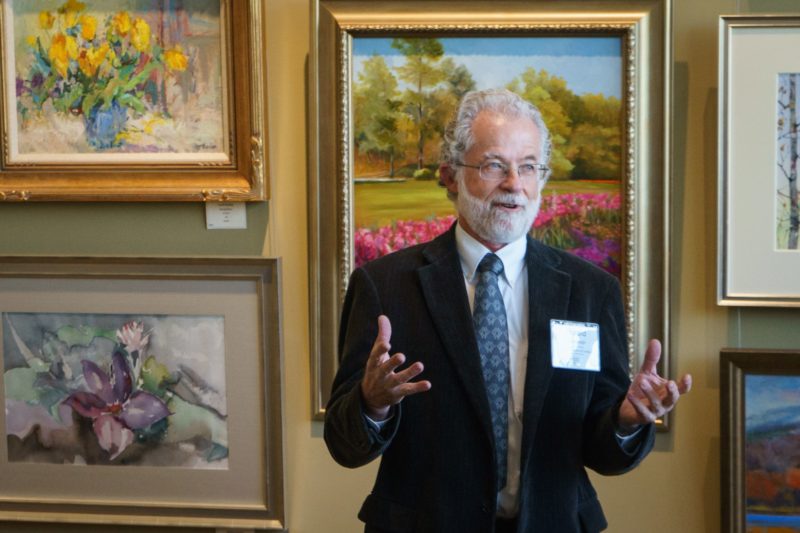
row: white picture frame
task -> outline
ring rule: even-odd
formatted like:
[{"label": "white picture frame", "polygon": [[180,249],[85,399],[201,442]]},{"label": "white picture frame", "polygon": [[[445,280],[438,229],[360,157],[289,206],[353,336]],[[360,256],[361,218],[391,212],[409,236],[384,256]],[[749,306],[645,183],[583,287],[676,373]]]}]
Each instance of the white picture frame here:
[{"label": "white picture frame", "polygon": [[788,51],[800,45],[800,17],[779,15],[723,15],[719,22],[719,134],[718,189],[718,269],[717,302],[725,306],[797,307],[800,303],[800,278],[796,274],[800,266],[800,249],[781,248],[779,241],[779,213],[780,182],[776,174],[779,170],[778,93],[778,76],[787,73],[800,73],[800,56]]}]

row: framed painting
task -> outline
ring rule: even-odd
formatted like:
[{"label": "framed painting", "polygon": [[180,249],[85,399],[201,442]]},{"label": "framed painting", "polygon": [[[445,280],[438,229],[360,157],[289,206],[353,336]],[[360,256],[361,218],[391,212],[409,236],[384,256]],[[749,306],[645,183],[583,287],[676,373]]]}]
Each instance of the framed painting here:
[{"label": "framed painting", "polygon": [[555,3],[511,1],[501,3],[473,0],[425,2],[313,0],[312,4],[311,117],[310,178],[311,344],[315,365],[314,413],[321,417],[337,367],[338,316],[350,273],[365,262],[407,246],[432,239],[455,222],[455,210],[438,181],[439,146],[444,127],[462,95],[471,90],[505,86],[538,106],[553,135],[552,175],[544,191],[542,206],[530,232],[542,241],[577,254],[617,276],[623,286],[630,345],[629,368],[638,368],[638,353],[652,336],[664,340],[663,372],[669,368],[668,206],[671,58],[670,37],[671,3],[667,0],[603,2],[575,0]]},{"label": "framed painting", "polygon": [[271,258],[85,258],[0,256],[0,366],[2,370],[0,423],[6,436],[0,443],[0,520],[284,530],[279,285],[279,262]]},{"label": "framed painting", "polygon": [[127,0],[98,1],[59,0],[1,0],[0,5],[0,121],[2,149],[0,153],[0,201],[242,201],[267,199],[267,137],[265,127],[262,3],[255,0],[205,0],[194,2]]},{"label": "framed painting", "polygon": [[800,532],[800,441],[796,430],[800,408],[800,350],[722,349],[720,363],[722,530],[737,533],[753,532],[776,533]]},{"label": "framed painting", "polygon": [[720,305],[743,306],[800,306],[800,281],[795,274],[800,268],[800,194],[798,188],[797,112],[800,77],[800,60],[788,50],[800,44],[800,16],[721,16],[719,24],[719,88],[718,263],[718,301]]}]

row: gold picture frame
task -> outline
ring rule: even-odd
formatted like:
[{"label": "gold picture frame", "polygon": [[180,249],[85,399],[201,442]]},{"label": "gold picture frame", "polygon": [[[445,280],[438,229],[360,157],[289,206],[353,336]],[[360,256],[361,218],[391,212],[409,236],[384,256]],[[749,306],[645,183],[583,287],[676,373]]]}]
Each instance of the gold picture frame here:
[{"label": "gold picture frame", "polygon": [[[171,11],[173,30],[159,28],[165,17],[154,8],[140,12],[123,10],[131,5],[122,0],[106,3],[23,2],[19,0],[0,1],[0,98],[0,140],[0,201],[259,201],[269,199],[267,122],[265,115],[265,63],[262,11],[264,5],[257,0],[219,0],[219,12],[208,13],[188,5],[183,10]],[[73,42],[59,63],[58,44]],[[125,54],[136,57],[134,71],[126,70]],[[144,25],[137,39],[134,34],[137,24]],[[164,42],[164,35],[184,35]],[[123,88],[109,96],[113,84]]]},{"label": "gold picture frame", "polygon": [[[339,314],[353,262],[353,144],[351,140],[352,114],[353,38],[368,36],[545,36],[616,35],[623,40],[623,175],[624,245],[622,282],[629,339],[629,367],[633,375],[648,338],[661,338],[664,349],[659,371],[670,374],[669,286],[669,227],[671,127],[671,0],[636,0],[604,2],[585,0],[551,2],[462,0],[444,1],[358,1],[312,0],[311,53],[309,68],[310,147],[309,151],[310,339],[313,367],[313,411],[321,419],[337,367],[337,341]],[[668,418],[660,421],[661,429],[668,429]]]},{"label": "gold picture frame", "polygon": [[[5,409],[0,418],[6,436],[0,444],[0,520],[6,521],[285,530],[283,471],[279,259],[252,257],[223,258],[0,256],[0,359],[4,375],[0,393]],[[128,403],[141,396],[162,398],[170,413],[148,427],[129,423],[125,416]],[[108,397],[85,377],[91,369],[103,381],[112,375],[118,407],[87,415],[72,398]],[[134,440],[113,439],[112,446],[95,424],[106,415],[117,417],[120,425],[134,432]],[[121,367],[127,368],[133,385],[118,395]],[[29,387],[19,387],[19,377],[35,371],[37,377]],[[86,341],[61,337],[63,331],[87,332]],[[154,389],[151,369],[167,377]],[[134,336],[137,322],[146,343]],[[117,363],[118,352],[132,365]],[[137,368],[135,353],[142,355]]]}]

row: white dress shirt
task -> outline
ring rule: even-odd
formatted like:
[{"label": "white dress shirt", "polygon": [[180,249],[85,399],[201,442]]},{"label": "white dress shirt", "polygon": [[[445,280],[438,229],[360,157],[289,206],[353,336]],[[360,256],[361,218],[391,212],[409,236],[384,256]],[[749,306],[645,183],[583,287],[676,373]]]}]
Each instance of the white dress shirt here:
[{"label": "white dress shirt", "polygon": [[[523,397],[527,364],[528,344],[528,278],[525,257],[527,246],[526,236],[522,237],[504,246],[495,253],[502,261],[504,269],[498,281],[505,306],[509,333],[509,366],[511,386],[509,391],[507,479],[506,486],[497,494],[497,514],[503,517],[512,517],[517,514],[519,497]],[[455,235],[457,248],[460,259],[471,311],[474,306],[474,294],[478,279],[476,273],[477,267],[483,257],[491,251],[463,230],[461,226],[457,225]]]}]

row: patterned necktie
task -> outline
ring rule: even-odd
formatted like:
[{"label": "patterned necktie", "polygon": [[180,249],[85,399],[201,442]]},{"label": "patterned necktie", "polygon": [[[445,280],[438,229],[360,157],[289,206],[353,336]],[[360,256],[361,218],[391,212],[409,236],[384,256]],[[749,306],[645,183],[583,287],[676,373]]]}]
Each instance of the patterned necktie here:
[{"label": "patterned necktie", "polygon": [[483,258],[478,266],[479,277],[475,292],[473,318],[490,408],[495,442],[498,490],[505,488],[506,481],[508,438],[509,353],[507,320],[505,307],[498,283],[498,277],[503,271],[503,263],[495,254],[489,253]]}]

